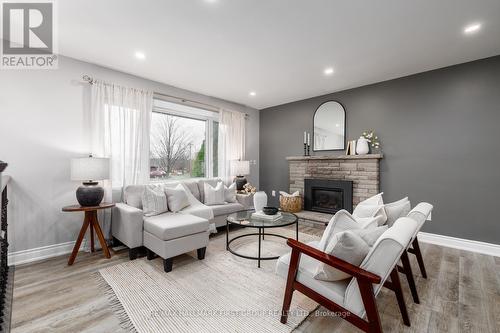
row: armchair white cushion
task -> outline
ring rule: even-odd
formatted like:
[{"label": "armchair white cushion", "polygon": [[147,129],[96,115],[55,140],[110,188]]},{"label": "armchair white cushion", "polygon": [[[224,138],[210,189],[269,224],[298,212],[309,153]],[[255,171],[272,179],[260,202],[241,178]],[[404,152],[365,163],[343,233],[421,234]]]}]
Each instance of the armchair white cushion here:
[{"label": "armchair white cushion", "polygon": [[426,202],[421,202],[410,211],[407,216],[411,218],[417,222],[419,226],[420,229],[429,216],[433,209],[433,205],[430,204]]},{"label": "armchair white cushion", "polygon": [[[343,304],[346,289],[350,282],[349,279],[342,280],[333,282],[318,280],[314,278],[318,264],[318,261],[306,255],[302,255],[300,259],[300,264],[297,275],[296,280],[301,283],[309,287],[318,293],[339,304]],[[278,275],[286,279],[289,269],[291,253],[289,253],[280,257],[277,262],[275,272]],[[306,244],[314,248],[317,248],[318,244],[317,240]]]},{"label": "armchair white cushion", "polygon": [[412,219],[413,220],[418,224],[418,227],[415,233],[412,238],[415,238],[420,230],[423,226],[425,222],[428,218],[433,209],[433,205],[430,204],[426,202],[422,202],[416,205],[408,214],[407,217]]}]

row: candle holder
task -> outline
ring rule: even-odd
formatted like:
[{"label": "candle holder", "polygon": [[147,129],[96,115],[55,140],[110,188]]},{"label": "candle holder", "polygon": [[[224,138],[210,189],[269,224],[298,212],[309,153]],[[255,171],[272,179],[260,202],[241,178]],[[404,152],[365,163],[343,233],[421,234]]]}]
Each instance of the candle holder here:
[{"label": "candle holder", "polygon": [[310,145],[307,145],[307,156],[310,156]]},{"label": "candle holder", "polygon": [[308,144],[304,143],[304,156],[307,156],[307,145]]}]

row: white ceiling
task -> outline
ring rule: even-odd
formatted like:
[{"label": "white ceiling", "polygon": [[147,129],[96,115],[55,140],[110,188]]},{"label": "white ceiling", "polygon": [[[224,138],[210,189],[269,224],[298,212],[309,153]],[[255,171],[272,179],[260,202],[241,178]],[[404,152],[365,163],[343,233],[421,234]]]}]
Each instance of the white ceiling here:
[{"label": "white ceiling", "polygon": [[[259,109],[332,92],[455,64],[500,54],[500,0],[494,0],[341,0],[152,0],[148,1],[128,0],[58,0],[59,22],[59,49],[61,54],[186,89],[251,106]],[[474,22],[482,22],[482,29],[476,34],[469,36],[463,34],[463,27]],[[330,65],[336,70],[332,76],[323,76],[323,70]],[[134,55],[136,51],[143,51],[147,58],[141,62]],[[248,96],[250,91],[258,93],[255,97]]]}]

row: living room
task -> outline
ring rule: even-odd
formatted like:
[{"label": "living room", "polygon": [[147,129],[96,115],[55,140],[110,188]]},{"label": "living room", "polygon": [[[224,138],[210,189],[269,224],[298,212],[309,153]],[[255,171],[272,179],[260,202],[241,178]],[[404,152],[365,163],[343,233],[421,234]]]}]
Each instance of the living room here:
[{"label": "living room", "polygon": [[0,329],[11,332],[497,332],[500,325],[500,228],[496,216],[500,155],[497,126],[500,122],[500,2],[487,0],[402,1],[273,1],[181,0],[147,2],[78,0],[65,2],[48,0],[38,2],[2,1],[2,40],[0,76],[0,191],[1,195]]}]

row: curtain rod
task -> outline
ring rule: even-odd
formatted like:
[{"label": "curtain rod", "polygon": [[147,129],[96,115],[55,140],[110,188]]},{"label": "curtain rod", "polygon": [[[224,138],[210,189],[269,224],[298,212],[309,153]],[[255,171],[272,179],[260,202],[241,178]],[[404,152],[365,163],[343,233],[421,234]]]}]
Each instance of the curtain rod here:
[{"label": "curtain rod", "polygon": [[[221,108],[213,105],[188,99],[170,95],[162,93],[154,92],[154,95],[161,96],[177,100],[184,104],[187,103],[191,103],[204,106],[207,108],[213,109],[209,111],[214,111],[215,108],[215,112],[220,112]],[[83,81],[84,81],[90,84],[94,84],[95,80],[90,76],[86,74],[82,76]],[[250,118],[249,114],[245,113],[245,117]]]}]

